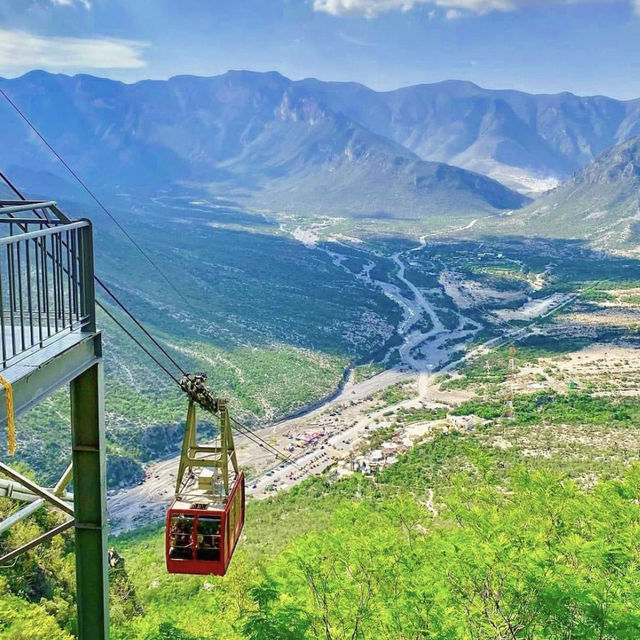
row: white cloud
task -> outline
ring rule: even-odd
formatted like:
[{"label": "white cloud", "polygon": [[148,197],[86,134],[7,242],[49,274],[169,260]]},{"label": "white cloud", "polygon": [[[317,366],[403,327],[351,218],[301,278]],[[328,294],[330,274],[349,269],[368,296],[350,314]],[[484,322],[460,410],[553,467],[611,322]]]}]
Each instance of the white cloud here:
[{"label": "white cloud", "polygon": [[[139,68],[147,65],[142,55],[148,43],[138,41],[104,38],[84,38],[41,36],[18,30],[8,30],[0,28],[0,69],[20,69],[35,68],[53,71],[70,68],[79,69],[94,69]],[[55,0],[59,3],[68,0]]]},{"label": "white cloud", "polygon": [[[528,6],[541,6],[557,4],[575,4],[594,0],[314,0],[313,7],[315,11],[324,12],[335,16],[344,15],[362,16],[372,18],[384,13],[395,11],[408,11],[420,5],[428,5],[440,7],[446,10],[445,15],[449,19],[462,16],[462,12],[481,14],[493,11],[511,11]],[[640,0],[627,0],[632,3],[637,12],[640,13]]]},{"label": "white cloud", "polygon": [[406,11],[411,9],[418,3],[424,4],[427,0],[314,0],[313,7],[315,11],[325,12],[334,15],[343,15],[347,14],[360,15],[368,17],[374,17],[382,13],[394,10],[399,10]]},{"label": "white cloud", "polygon": [[68,7],[72,6],[79,5],[83,7],[88,10],[91,9],[91,4],[90,0],[50,0],[51,4],[55,6],[68,6]]},{"label": "white cloud", "polygon": [[353,44],[358,46],[365,47],[372,46],[372,43],[366,41],[352,36],[344,32],[340,31],[339,34],[340,39],[350,44]]}]

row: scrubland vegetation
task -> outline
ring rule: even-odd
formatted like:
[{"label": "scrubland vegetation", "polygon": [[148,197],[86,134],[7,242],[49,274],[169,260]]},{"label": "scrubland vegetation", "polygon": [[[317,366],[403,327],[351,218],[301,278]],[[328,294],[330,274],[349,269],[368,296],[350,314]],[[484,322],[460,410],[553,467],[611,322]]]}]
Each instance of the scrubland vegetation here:
[{"label": "scrubland vegetation", "polygon": [[[124,573],[112,575],[112,617],[114,640],[268,639],[541,638],[635,638],[640,630],[639,504],[640,468],[622,465],[592,487],[584,487],[563,472],[558,460],[537,470],[473,434],[442,436],[411,451],[373,480],[357,475],[345,480],[315,479],[283,495],[249,506],[245,536],[227,578],[177,577],[164,573],[162,531],[146,530],[115,542],[126,561]],[[3,577],[9,595],[3,597],[0,606],[11,613],[1,630],[9,638],[20,638],[21,617],[28,615],[41,622],[31,638],[68,638],[73,629],[73,609],[69,594],[73,562],[70,540],[60,538],[43,551],[23,557]],[[425,505],[429,488],[435,491],[435,514]],[[27,533],[17,528],[10,543]]]},{"label": "scrubland vegetation", "polygon": [[[506,259],[478,254],[472,242],[441,243],[426,259],[416,253],[412,282],[421,275],[434,287],[435,264],[463,273],[475,293],[487,296],[487,327],[475,337],[476,345],[514,325],[490,315],[498,308],[519,308],[517,303],[498,295],[519,293],[534,300],[560,291],[580,294],[574,304],[544,319],[516,343],[515,370],[509,373],[509,345],[499,346],[433,381],[441,393],[459,397],[454,406],[403,406],[419,392],[415,382],[401,382],[373,395],[372,404],[390,423],[370,432],[366,447],[380,447],[398,427],[421,422],[444,423],[448,414],[479,418],[468,428],[427,429],[422,441],[374,476],[337,477],[334,470],[266,500],[250,502],[242,541],[227,578],[172,576],[165,572],[163,531],[152,526],[112,540],[126,565],[111,571],[113,640],[493,640],[612,640],[640,638],[640,469],[636,464],[640,441],[640,368],[634,364],[638,345],[634,304],[638,284],[632,260],[613,258],[594,267],[582,249],[563,243],[537,251],[516,243],[499,247]],[[360,344],[344,325],[331,327],[355,348],[354,352],[326,349],[325,337],[291,335],[291,341],[226,346],[215,341],[180,342],[169,326],[162,328],[172,348],[196,366],[207,362],[214,384],[228,392],[239,413],[248,419],[282,414],[331,389]],[[0,574],[0,636],[13,640],[68,640],[74,636],[73,537],[69,533],[22,557]],[[112,460],[146,460],[165,454],[181,434],[168,428],[182,418],[171,395],[142,379],[143,363],[129,360],[109,389],[109,445]],[[28,437],[45,445],[30,450],[24,461],[49,473],[48,461],[63,455],[67,437],[43,439],[39,428],[51,430],[55,413],[66,414],[65,397],[58,396],[25,423]],[[0,539],[0,549],[11,549],[55,521],[55,516],[43,513]],[[453,302],[440,291],[442,320],[453,324]],[[354,368],[357,382],[373,376],[381,367],[372,363]],[[126,348],[115,341],[109,350],[117,355]],[[482,312],[473,307],[464,313],[478,320]],[[381,249],[396,249],[391,240],[380,240]],[[354,251],[350,266],[362,265]],[[507,398],[513,403],[513,417],[507,410]]]},{"label": "scrubland vegetation", "polygon": [[[333,392],[347,363],[347,359],[281,345],[261,348],[243,347],[228,353],[200,343],[189,348],[200,354],[192,370],[208,370],[211,386],[229,398],[236,416],[249,423],[285,415]],[[135,484],[143,475],[141,464],[176,452],[181,442],[187,403],[178,388],[152,376],[150,386],[148,377],[138,379],[136,369],[143,369],[145,363],[129,354],[128,367],[134,372],[133,380],[114,375],[111,366],[108,372],[106,387],[107,442],[109,449],[109,483],[111,487]],[[40,481],[48,483],[54,482],[67,465],[70,455],[69,399],[67,390],[62,390],[21,417],[18,424],[18,446],[17,457],[38,472]]]}]

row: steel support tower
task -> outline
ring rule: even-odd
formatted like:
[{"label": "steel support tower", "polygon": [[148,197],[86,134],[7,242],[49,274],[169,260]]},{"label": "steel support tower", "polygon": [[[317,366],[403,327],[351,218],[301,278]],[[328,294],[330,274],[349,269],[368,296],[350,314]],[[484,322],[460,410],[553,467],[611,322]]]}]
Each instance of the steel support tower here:
[{"label": "steel support tower", "polygon": [[[92,228],[88,220],[70,221],[53,202],[0,200],[0,375],[11,387],[0,400],[0,448],[11,442],[3,441],[5,432],[10,437],[7,394],[13,392],[13,413],[16,418],[63,386],[70,384],[72,444],[71,463],[54,488],[43,487],[25,477],[7,464],[0,463],[0,497],[16,499],[16,511],[0,525],[0,533],[45,506],[66,514],[65,520],[52,530],[0,557],[0,565],[73,526],[75,533],[78,632],[80,640],[107,640],[109,633],[109,601],[107,545],[106,480],[103,371],[101,337],[96,328]],[[65,490],[71,480],[73,484],[73,495]],[[15,430],[20,435],[19,418]]]}]

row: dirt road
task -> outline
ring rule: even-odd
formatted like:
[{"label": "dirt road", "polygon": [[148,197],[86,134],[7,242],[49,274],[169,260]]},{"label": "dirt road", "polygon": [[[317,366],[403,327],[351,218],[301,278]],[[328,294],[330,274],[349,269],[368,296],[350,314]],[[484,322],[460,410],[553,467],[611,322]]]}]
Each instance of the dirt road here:
[{"label": "dirt road", "polygon": [[[248,495],[260,499],[277,490],[297,484],[312,475],[320,474],[337,460],[348,458],[372,425],[373,394],[404,380],[416,382],[416,397],[401,403],[406,406],[416,405],[428,398],[436,370],[449,370],[458,364],[453,355],[481,328],[480,324],[465,317],[458,307],[459,327],[447,331],[439,318],[433,302],[404,276],[408,252],[398,252],[391,257],[399,269],[395,276],[413,293],[413,299],[404,295],[397,285],[371,279],[373,260],[359,273],[349,272],[354,276],[380,288],[404,310],[404,316],[397,329],[404,340],[400,348],[401,364],[355,385],[350,379],[338,395],[305,415],[273,424],[255,431],[270,444],[290,455],[294,462],[283,464],[244,436],[235,435],[240,465],[248,471]],[[109,495],[108,507],[112,533],[118,533],[162,519],[173,493],[178,460],[177,456],[148,465],[146,479],[141,485]],[[465,354],[464,359],[473,358],[495,347],[520,338],[529,330],[525,327],[505,331],[504,335],[489,341]],[[546,305],[537,307],[541,318],[572,301],[572,296],[559,296]],[[349,271],[343,264],[344,255],[323,248],[336,264]],[[310,445],[299,446],[309,432],[322,433]],[[426,330],[415,327],[418,319],[427,317],[431,327]],[[304,240],[311,250],[319,249],[306,234]],[[422,238],[420,245],[411,251],[421,250],[425,245]],[[385,426],[380,413],[377,426]]]}]

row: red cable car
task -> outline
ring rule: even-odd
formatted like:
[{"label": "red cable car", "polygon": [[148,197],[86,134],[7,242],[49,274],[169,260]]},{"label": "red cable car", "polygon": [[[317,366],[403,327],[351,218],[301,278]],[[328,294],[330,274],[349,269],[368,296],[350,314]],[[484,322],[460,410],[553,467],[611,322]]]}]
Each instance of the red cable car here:
[{"label": "red cable car", "polygon": [[166,558],[167,568],[170,573],[225,575],[244,524],[245,500],[244,474],[239,472],[226,504],[214,504],[198,501],[197,496],[195,502],[174,499],[167,513],[166,528]]},{"label": "red cable car", "polygon": [[[198,445],[196,431],[196,412],[193,394],[191,395],[176,485],[175,497],[168,510],[166,520],[165,549],[167,570],[171,573],[225,576],[243,527],[245,514],[245,494],[244,475],[239,469],[225,400],[216,400],[215,411],[220,417],[220,440],[213,445]],[[229,459],[232,463],[233,477],[229,474]]]}]

